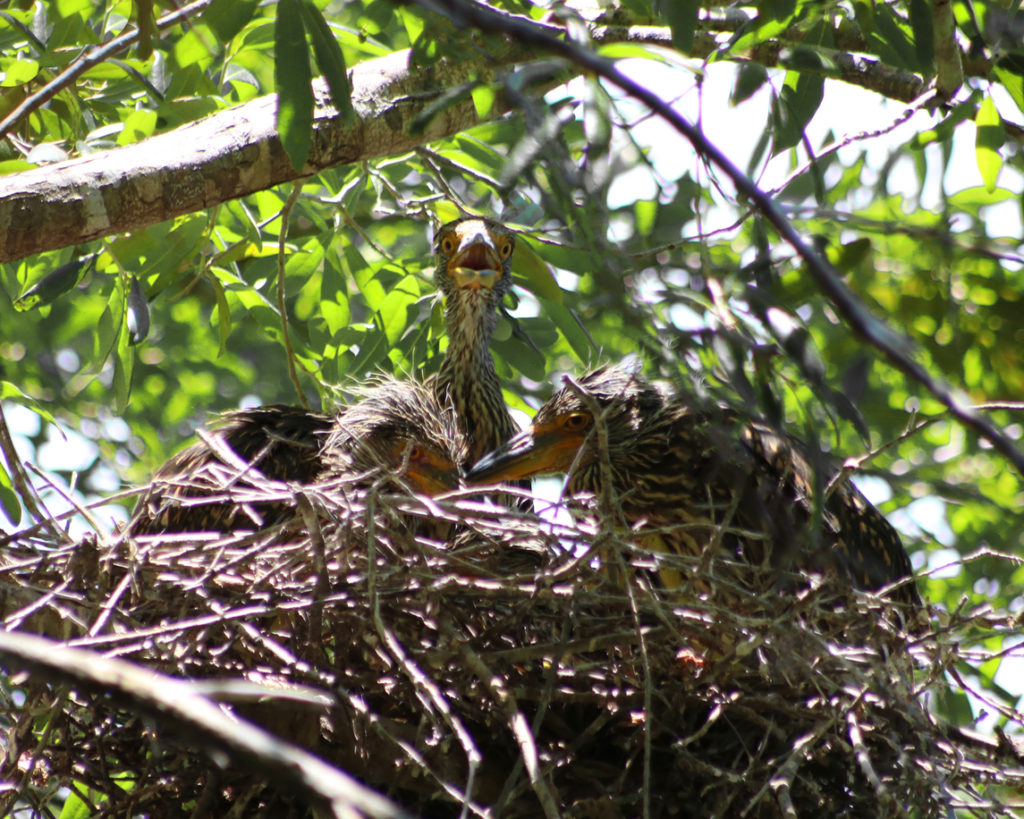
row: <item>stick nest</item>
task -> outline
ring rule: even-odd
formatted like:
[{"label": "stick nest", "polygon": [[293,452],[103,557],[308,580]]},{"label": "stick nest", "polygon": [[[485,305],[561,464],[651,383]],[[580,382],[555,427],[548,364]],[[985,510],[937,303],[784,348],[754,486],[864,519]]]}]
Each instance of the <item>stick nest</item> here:
[{"label": "stick nest", "polygon": [[[983,640],[1012,625],[1006,616],[953,613],[944,626],[906,630],[894,606],[871,594],[842,595],[825,583],[764,581],[764,592],[743,591],[717,579],[713,562],[647,553],[620,531],[582,513],[575,524],[555,524],[466,497],[429,503],[338,483],[298,488],[263,480],[255,473],[220,499],[256,508],[283,503],[290,513],[270,528],[227,535],[92,535],[74,543],[46,521],[7,539],[0,571],[0,601],[6,629],[36,633],[203,684],[206,693],[232,711],[309,750],[420,816],[708,817],[1009,815],[1024,788],[1022,756],[1007,735],[982,737],[949,725],[928,708],[936,697],[964,697],[955,668],[968,654],[977,666]],[[0,810],[28,804],[43,812],[58,787],[71,787],[95,806],[94,815],[306,815],[304,800],[235,760],[205,754],[185,731],[140,713],[115,697],[24,674],[5,685],[6,754]],[[662,589],[666,567],[689,578],[680,588]],[[1002,722],[1010,735],[1021,728],[1021,714],[1004,709]],[[452,525],[446,542],[413,533],[442,531],[439,516]]]}]

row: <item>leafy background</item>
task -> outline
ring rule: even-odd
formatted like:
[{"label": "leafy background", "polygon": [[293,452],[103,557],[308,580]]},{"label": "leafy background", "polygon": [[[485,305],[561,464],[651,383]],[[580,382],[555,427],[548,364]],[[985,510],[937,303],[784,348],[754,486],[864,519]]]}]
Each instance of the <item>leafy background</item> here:
[{"label": "leafy background", "polygon": [[[495,354],[511,406],[530,413],[562,372],[638,355],[649,374],[689,384],[788,424],[792,430],[838,458],[862,456],[860,482],[901,530],[918,568],[956,564],[920,580],[928,600],[949,608],[988,603],[1011,614],[1021,611],[1022,476],[973,431],[953,421],[928,389],[893,367],[840,317],[789,246],[722,174],[672,131],[641,139],[653,115],[594,77],[558,63],[566,80],[542,97],[518,91],[521,74],[496,70],[487,57],[502,37],[459,27],[415,3],[297,0],[263,3],[216,0],[152,39],[95,65],[17,125],[0,147],[0,172],[10,175],[42,163],[135,142],[260,95],[280,91],[279,127],[289,153],[298,164],[309,149],[310,73],[327,72],[338,106],[346,105],[344,67],[407,48],[425,69],[439,60],[473,61],[477,80],[462,89],[486,116],[501,89],[517,103],[508,114],[410,153],[336,168],[302,181],[288,216],[281,295],[278,291],[282,211],[294,190],[286,185],[137,231],[0,265],[0,390],[26,460],[43,462],[48,480],[88,502],[141,483],[213,413],[252,403],[340,401],[338,389],[378,370],[423,374],[436,370],[446,342],[431,274],[429,226],[464,209],[500,216],[523,231],[515,268],[517,290],[496,337]],[[934,376],[957,386],[998,428],[1020,441],[1024,382],[1021,229],[1024,62],[1020,17],[991,2],[953,2],[955,33],[967,77],[951,100],[906,106],[942,66],[935,48],[951,38],[922,2],[761,2],[728,11],[698,4],[631,0],[603,9],[506,1],[491,6],[571,31],[579,50],[602,55],[692,113],[730,107],[743,115],[749,151],[733,159],[766,184],[789,218],[876,316],[908,340],[906,348]],[[164,12],[148,3],[60,1],[11,4],[0,12],[0,117],[62,71],[80,51]],[[860,105],[867,95],[890,99],[891,122],[876,133],[833,133],[822,101]],[[0,502],[11,523],[26,522],[8,471],[0,469]],[[997,660],[975,671],[990,693],[1013,702]],[[844,54],[878,61],[851,97]],[[655,26],[627,43],[597,23]],[[131,508],[127,497],[100,514],[105,526]],[[703,97],[704,87],[720,89],[723,75],[731,88],[728,102]],[[46,278],[36,305],[16,301]],[[76,444],[63,443],[51,420]]]}]

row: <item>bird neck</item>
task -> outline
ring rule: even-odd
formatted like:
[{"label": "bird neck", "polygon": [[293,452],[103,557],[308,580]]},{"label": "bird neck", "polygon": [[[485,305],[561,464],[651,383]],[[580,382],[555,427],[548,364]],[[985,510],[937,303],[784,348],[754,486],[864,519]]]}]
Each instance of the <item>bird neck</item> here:
[{"label": "bird neck", "polygon": [[439,396],[454,408],[458,425],[466,434],[469,444],[469,464],[508,439],[516,430],[504,401],[489,344],[498,320],[493,301],[497,297],[491,290],[458,291],[450,297],[446,306],[446,323],[449,340],[446,356],[439,373]]},{"label": "bird neck", "polygon": [[447,300],[445,314],[446,329],[449,339],[449,345],[445,362],[442,366],[442,373],[456,366],[461,366],[465,371],[494,373],[494,363],[489,347],[497,321],[493,291],[481,290],[457,291]]}]

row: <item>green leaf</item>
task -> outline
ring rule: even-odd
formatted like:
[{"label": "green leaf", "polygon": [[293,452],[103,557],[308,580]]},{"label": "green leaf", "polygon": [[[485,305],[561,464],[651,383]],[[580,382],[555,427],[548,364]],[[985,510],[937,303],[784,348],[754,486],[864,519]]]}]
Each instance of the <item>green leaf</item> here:
[{"label": "green leaf", "polygon": [[212,276],[207,279],[210,283],[214,291],[217,310],[220,347],[219,346],[218,357],[222,356],[226,350],[227,342],[231,329],[231,321],[230,308],[227,301],[223,287],[220,281],[217,277]]},{"label": "green leaf", "polygon": [[50,304],[62,295],[74,288],[80,279],[85,263],[95,261],[95,255],[74,259],[61,265],[14,301],[14,308],[19,311],[25,311],[38,306],[44,306]]},{"label": "green leaf", "polygon": [[493,87],[489,85],[478,85],[471,90],[472,97],[477,116],[481,120],[487,119],[491,112],[495,101],[495,91]]},{"label": "green leaf", "polygon": [[354,279],[364,298],[369,309],[375,312],[379,311],[386,297],[386,291],[379,277],[380,268],[376,266],[368,266],[354,271]]},{"label": "green leaf", "polygon": [[402,22],[410,43],[415,43],[425,29],[425,22],[416,12],[416,8],[396,8],[395,10]]},{"label": "green leaf", "polygon": [[954,209],[961,209],[976,213],[978,208],[1002,202],[1015,197],[1013,192],[1004,188],[988,191],[984,187],[976,186],[959,191],[948,198],[949,206]]},{"label": "green leaf", "polygon": [[351,91],[344,54],[322,13],[310,0],[301,0],[301,5],[305,27],[311,39],[318,67],[324,76],[331,91],[332,101],[339,112],[343,123],[350,124],[355,121],[355,113],[351,103]]},{"label": "green leaf", "polygon": [[202,15],[202,19],[213,31],[221,42],[226,43],[235,37],[252,18],[259,4],[259,0],[215,0]]},{"label": "green leaf", "polygon": [[135,359],[128,333],[121,332],[118,337],[118,341],[115,352],[113,386],[114,384],[115,403],[117,411],[121,412],[128,406],[134,370]]},{"label": "green leaf", "polygon": [[730,99],[731,105],[737,105],[749,98],[760,88],[764,85],[768,78],[767,71],[760,63],[752,62],[742,63],[737,74],[736,79]]},{"label": "green leaf", "polygon": [[562,303],[563,294],[548,265],[537,253],[531,245],[520,237],[513,260],[513,271],[523,277],[528,283],[528,289],[539,297],[557,303]]},{"label": "green leaf", "polygon": [[0,86],[7,87],[13,87],[25,85],[33,80],[37,75],[39,71],[39,63],[34,60],[17,59],[6,62],[4,66],[4,78],[0,82]]},{"label": "green leaf", "polygon": [[653,9],[663,17],[671,29],[673,46],[681,52],[688,53],[693,47],[700,3],[693,0],[656,0]]},{"label": "green leaf", "polygon": [[140,109],[135,111],[125,120],[123,128],[117,139],[117,144],[121,146],[141,141],[155,133],[158,117],[157,112],[149,109]]},{"label": "green leaf", "polygon": [[0,400],[9,401],[20,404],[30,409],[38,415],[47,423],[56,424],[56,420],[49,410],[40,402],[25,393],[18,387],[14,384],[8,381],[0,381]]},{"label": "green leaf", "polygon": [[635,226],[635,234],[640,237],[649,237],[652,233],[657,220],[658,210],[658,202],[655,200],[647,200],[639,199],[634,204]]},{"label": "green leaf", "polygon": [[878,33],[890,50],[889,61],[899,67],[913,70],[917,67],[914,56],[916,52],[908,36],[892,11],[886,6],[882,4],[875,4],[875,18]]},{"label": "green leaf", "polygon": [[1024,112],[1024,76],[1018,73],[1013,72],[998,64],[993,70],[995,76],[1013,100],[1021,112]]},{"label": "green leaf", "polygon": [[598,350],[594,342],[573,312],[562,304],[548,301],[543,301],[543,314],[550,318],[567,341],[580,361],[589,364],[593,359]]},{"label": "green leaf", "polygon": [[800,143],[803,137],[804,130],[816,112],[823,98],[824,79],[813,75],[789,71],[784,85],[773,106],[774,136],[774,153],[779,153]]},{"label": "green leaf", "polygon": [[20,523],[22,512],[20,503],[17,495],[13,488],[12,482],[5,468],[3,463],[0,463],[0,507],[8,519],[16,526]]},{"label": "green leaf", "polygon": [[308,46],[304,34],[302,19],[302,0],[278,0],[275,30],[275,80],[278,94],[277,105],[277,125],[283,146],[294,169],[300,170],[308,159],[312,136],[314,101]]},{"label": "green leaf", "polygon": [[975,121],[977,127],[976,138],[976,161],[986,190],[990,193],[994,192],[1003,163],[999,150],[1005,142],[1005,130],[1001,118],[991,97],[987,95],[979,108]]},{"label": "green leaf", "polygon": [[842,245],[834,264],[839,271],[845,273],[854,271],[868,256],[872,248],[871,240],[865,236]]},{"label": "green leaf", "polygon": [[390,346],[394,346],[403,336],[407,328],[410,313],[409,309],[418,299],[420,295],[418,282],[415,277],[410,275],[401,280],[397,286],[390,288],[380,307],[380,315],[384,332]]},{"label": "green leaf", "polygon": [[910,27],[913,32],[917,70],[927,74],[934,74],[934,48],[935,50],[932,5],[926,0],[909,0],[908,6],[910,21]]}]

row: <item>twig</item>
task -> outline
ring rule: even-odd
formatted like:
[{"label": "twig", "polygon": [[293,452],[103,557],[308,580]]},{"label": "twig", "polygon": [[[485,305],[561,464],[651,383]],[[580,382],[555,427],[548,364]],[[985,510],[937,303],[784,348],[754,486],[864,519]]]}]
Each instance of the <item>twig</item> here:
[{"label": "twig", "polygon": [[538,752],[533,734],[524,715],[502,677],[489,669],[480,656],[462,641],[462,637],[445,624],[442,624],[443,631],[453,643],[462,643],[460,647],[461,653],[467,664],[502,709],[518,746],[532,786],[547,819],[557,819],[561,815],[554,797],[540,772]]},{"label": "twig", "polygon": [[[139,37],[139,32],[136,28],[109,41],[104,45],[87,48],[62,72],[38,91],[27,98],[0,122],[0,137],[4,136],[14,128],[30,113],[48,102],[90,68],[102,62],[111,56],[130,47]],[[158,29],[168,28],[212,5],[213,0],[194,0],[194,2],[161,17],[155,24]]]},{"label": "twig", "polygon": [[56,526],[48,512],[44,515],[36,501],[35,490],[29,481],[14,444],[2,407],[0,402],[0,449],[7,463],[11,479],[19,497],[27,510],[37,523],[46,527],[61,541],[71,540],[66,534]]},{"label": "twig", "polygon": [[303,184],[301,180],[293,183],[292,190],[280,212],[281,221],[278,248],[278,267],[277,300],[282,327],[282,337],[287,359],[290,378],[296,390],[299,400],[304,408],[308,409],[309,405],[299,381],[294,362],[295,355],[291,344],[285,300],[285,256],[290,216],[292,209],[300,194]]}]

